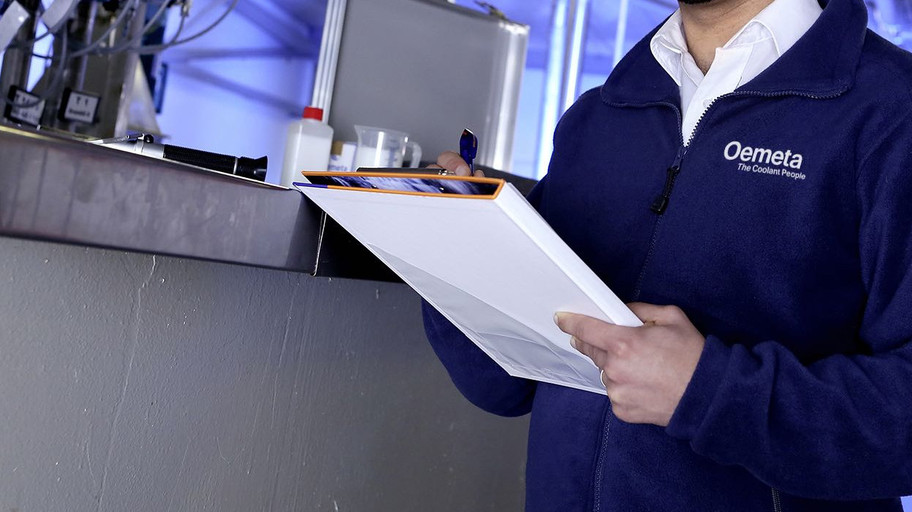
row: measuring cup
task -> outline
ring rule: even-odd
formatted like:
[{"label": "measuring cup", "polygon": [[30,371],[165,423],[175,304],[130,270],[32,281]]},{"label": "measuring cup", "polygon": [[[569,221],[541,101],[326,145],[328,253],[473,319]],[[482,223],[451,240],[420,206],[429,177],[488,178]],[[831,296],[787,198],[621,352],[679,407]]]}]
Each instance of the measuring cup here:
[{"label": "measuring cup", "polygon": [[413,141],[409,141],[409,135],[399,131],[374,127],[355,125],[358,141],[355,156],[355,169],[363,167],[372,168],[395,168],[402,167],[407,149],[410,149],[410,158],[407,167],[418,167],[422,153],[420,146]]}]

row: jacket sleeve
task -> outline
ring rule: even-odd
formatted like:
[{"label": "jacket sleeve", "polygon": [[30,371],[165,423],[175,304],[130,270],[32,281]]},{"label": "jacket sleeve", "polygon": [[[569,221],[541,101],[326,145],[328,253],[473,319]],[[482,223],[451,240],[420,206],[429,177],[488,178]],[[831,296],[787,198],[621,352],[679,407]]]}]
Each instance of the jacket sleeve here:
[{"label": "jacket sleeve", "polygon": [[666,430],[673,437],[688,441],[693,450],[718,462],[743,466],[764,482],[781,491],[808,498],[842,500],[885,498],[912,494],[912,122],[904,122],[885,136],[858,166],[857,182],[860,271],[868,295],[857,336],[871,352],[857,355],[835,355],[804,365],[785,347],[773,340],[751,347],[728,344],[710,335],[695,373]]},{"label": "jacket sleeve", "polygon": [[[425,301],[421,301],[426,334],[434,351],[445,367],[457,388],[473,404],[486,411],[503,416],[518,416],[530,412],[537,385],[534,381],[512,377],[444,317]],[[541,181],[532,191],[527,198],[534,207],[539,205],[542,189]]]}]

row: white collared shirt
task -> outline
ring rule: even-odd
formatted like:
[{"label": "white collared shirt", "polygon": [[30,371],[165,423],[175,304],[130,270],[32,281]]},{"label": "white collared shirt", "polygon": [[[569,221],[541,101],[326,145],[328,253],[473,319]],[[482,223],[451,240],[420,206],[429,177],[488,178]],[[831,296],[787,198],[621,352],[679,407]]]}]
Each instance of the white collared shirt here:
[{"label": "white collared shirt", "polygon": [[680,88],[682,111],[682,128],[685,144],[689,143],[696,125],[708,106],[719,96],[729,93],[757,76],[791,47],[811,26],[823,11],[816,0],[775,0],[748,23],[722,47],[717,49],[711,66],[704,77],[688,50],[681,22],[680,10],[676,11],[656,33],[650,43],[652,54]]}]

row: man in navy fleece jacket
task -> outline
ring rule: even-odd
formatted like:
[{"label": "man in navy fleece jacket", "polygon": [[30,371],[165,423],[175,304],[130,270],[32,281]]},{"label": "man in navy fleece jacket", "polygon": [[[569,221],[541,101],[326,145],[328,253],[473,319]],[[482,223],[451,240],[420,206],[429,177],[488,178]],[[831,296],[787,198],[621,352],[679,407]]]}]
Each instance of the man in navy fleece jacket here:
[{"label": "man in navy fleece jacket", "polygon": [[[550,169],[529,199],[557,232],[646,324],[625,329],[568,312],[556,312],[556,320],[570,342],[602,369],[607,396],[510,377],[433,309],[424,305],[427,336],[461,392],[478,406],[499,415],[531,414],[527,471],[527,510],[580,511],[900,511],[899,497],[912,491],[912,57],[866,29],[867,15],[861,0],[682,0],[679,11],[627,53],[602,87],[583,94],[557,125]],[[456,154],[444,153],[437,163],[462,175],[469,171]]]}]

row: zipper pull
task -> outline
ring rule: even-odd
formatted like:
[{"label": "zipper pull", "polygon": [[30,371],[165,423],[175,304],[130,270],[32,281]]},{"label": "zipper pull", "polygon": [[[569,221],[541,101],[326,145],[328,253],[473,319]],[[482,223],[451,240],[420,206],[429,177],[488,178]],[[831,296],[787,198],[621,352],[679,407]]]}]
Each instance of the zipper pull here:
[{"label": "zipper pull", "polygon": [[680,168],[676,166],[672,166],[667,169],[666,175],[666,179],[662,194],[655,199],[651,207],[652,211],[657,214],[663,214],[666,209],[670,199],[670,196],[676,176],[680,172]]},{"label": "zipper pull", "polygon": [[661,215],[667,208],[675,180],[680,171],[680,167],[686,148],[682,145],[672,165],[666,169],[666,178],[662,193],[654,200],[651,206],[651,210],[655,213]]}]

